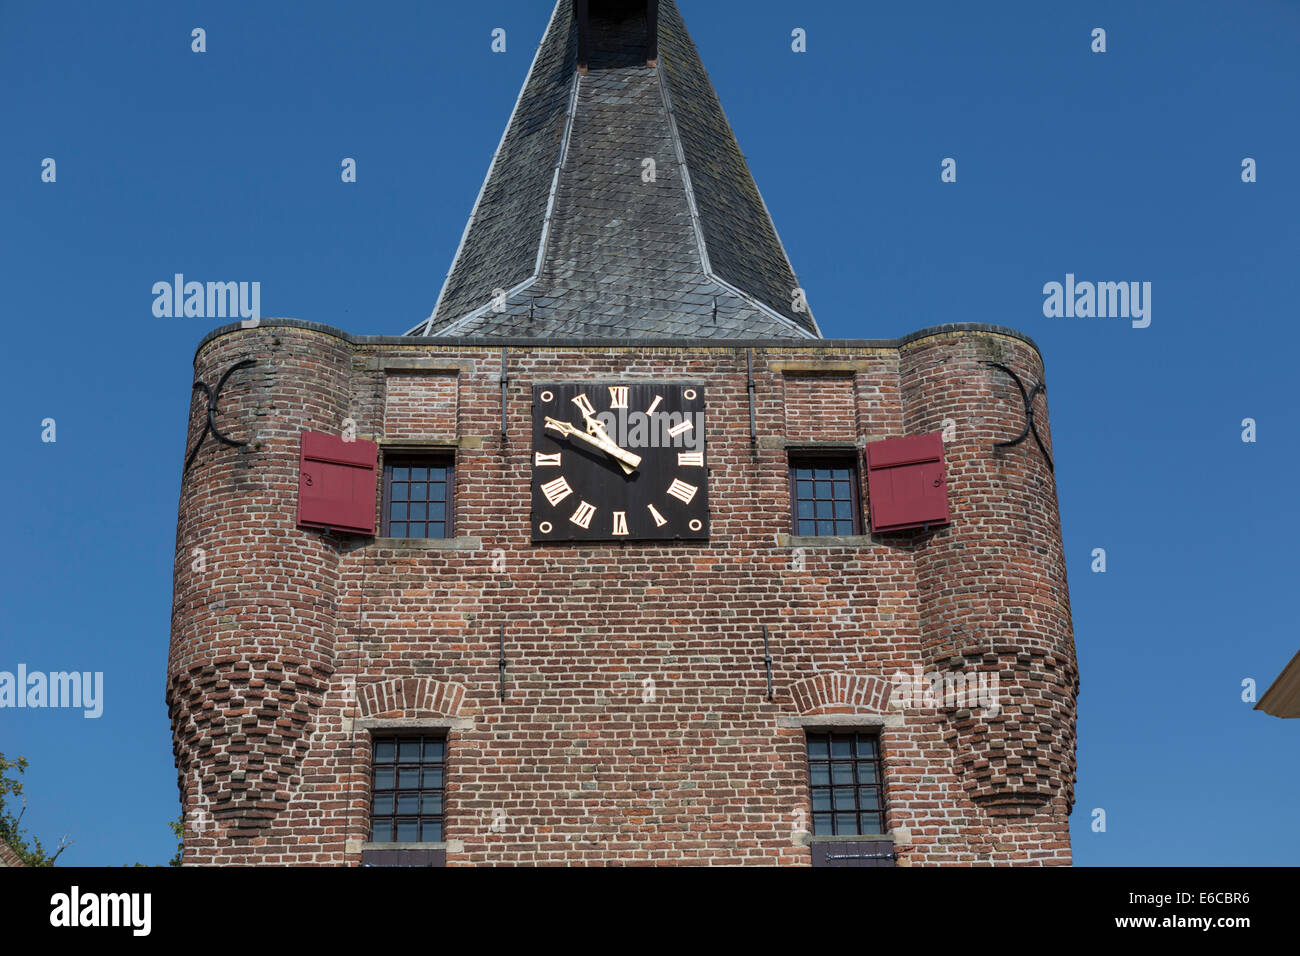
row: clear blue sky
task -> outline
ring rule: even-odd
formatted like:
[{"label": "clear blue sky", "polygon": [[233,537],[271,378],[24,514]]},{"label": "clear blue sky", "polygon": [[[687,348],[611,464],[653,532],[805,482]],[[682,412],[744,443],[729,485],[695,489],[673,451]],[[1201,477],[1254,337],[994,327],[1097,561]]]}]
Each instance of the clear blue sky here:
[{"label": "clear blue sky", "polygon": [[[1074,844],[1078,864],[1294,864],[1299,856],[1300,723],[1269,718],[1239,700],[1244,677],[1266,686],[1300,646],[1296,617],[1296,377],[1300,178],[1299,5],[1293,2],[899,3],[679,0],[685,16],[826,335],[886,338],[942,322],[993,322],[1027,331],[1044,349],[1082,686]],[[109,3],[0,0],[0,273],[4,325],[1,493],[9,523],[0,562],[0,669],[105,671],[105,715],[95,722],[68,711],[0,711],[0,751],[30,757],[28,825],[48,843],[70,830],[69,865],[165,861],[175,845],[165,825],[179,813],[164,692],[175,521],[195,344],[216,320],[153,317],[151,285],[180,271],[195,279],[261,281],[263,315],[300,317],[359,333],[399,334],[429,313],[551,7],[550,0],[486,0],[476,3]],[[1118,319],[1044,318],[1042,285],[1070,272],[1082,279],[1152,282],[1152,325],[1141,331]],[[340,183],[341,158],[357,159],[358,183]],[[807,29],[808,53],[790,52],[792,28]],[[942,158],[957,159],[958,182],[940,183]],[[1259,182],[1241,182],[1242,157],[1257,159]],[[1106,28],[1108,53],[1090,52],[1092,28]],[[492,28],[507,29],[507,53],[489,51]],[[206,28],[208,53],[190,52],[193,27]],[[1108,572],[1089,572],[1094,547],[1107,549]],[[1240,441],[1244,417],[1258,420],[1258,443]],[[42,444],[40,422],[57,419],[57,443]],[[40,182],[43,158],[57,160],[57,183]],[[1088,826],[1096,807],[1108,813],[1105,834]]]}]

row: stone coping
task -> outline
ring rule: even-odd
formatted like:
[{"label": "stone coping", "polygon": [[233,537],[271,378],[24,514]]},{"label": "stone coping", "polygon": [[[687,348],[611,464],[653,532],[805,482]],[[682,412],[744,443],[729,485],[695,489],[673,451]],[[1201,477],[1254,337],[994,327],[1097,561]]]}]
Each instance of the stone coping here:
[{"label": "stone coping", "polygon": [[[974,332],[1006,336],[1026,343],[1041,355],[1041,350],[1034,340],[1022,332],[1006,327],[983,323],[953,323],[927,327],[899,338],[887,339],[765,339],[679,338],[675,339],[526,337],[357,336],[324,324],[289,318],[263,318],[257,328],[291,328],[309,330],[336,337],[354,346],[434,346],[445,349],[618,349],[622,350],[655,349],[695,350],[708,349],[727,351],[752,348],[794,351],[814,351],[824,349],[875,349],[896,350],[923,339],[951,333]],[[209,331],[198,344],[195,355],[216,338],[244,331],[240,322],[234,322]]]}]

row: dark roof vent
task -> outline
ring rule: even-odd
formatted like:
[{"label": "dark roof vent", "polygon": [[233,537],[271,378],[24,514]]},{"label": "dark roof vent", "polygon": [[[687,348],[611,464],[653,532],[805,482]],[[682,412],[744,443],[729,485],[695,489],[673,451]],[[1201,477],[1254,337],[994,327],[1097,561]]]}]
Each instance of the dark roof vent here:
[{"label": "dark roof vent", "polygon": [[585,74],[589,68],[599,70],[624,68],[632,66],[656,66],[658,58],[658,0],[575,0],[575,12],[578,25],[578,70]]}]

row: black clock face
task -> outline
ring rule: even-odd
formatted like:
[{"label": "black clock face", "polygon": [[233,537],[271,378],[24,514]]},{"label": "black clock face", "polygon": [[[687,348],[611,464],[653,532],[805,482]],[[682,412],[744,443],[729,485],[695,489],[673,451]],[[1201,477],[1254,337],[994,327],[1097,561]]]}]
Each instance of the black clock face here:
[{"label": "black clock face", "polygon": [[708,514],[704,389],[695,385],[611,382],[540,385],[533,389],[532,464],[532,541],[707,540]]}]

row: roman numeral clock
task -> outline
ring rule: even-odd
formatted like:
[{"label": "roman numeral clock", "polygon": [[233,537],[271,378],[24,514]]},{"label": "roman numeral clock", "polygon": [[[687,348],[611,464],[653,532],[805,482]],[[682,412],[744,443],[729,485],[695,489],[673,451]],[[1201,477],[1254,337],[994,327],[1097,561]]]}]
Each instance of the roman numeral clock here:
[{"label": "roman numeral clock", "polygon": [[696,385],[645,383],[623,384],[567,383],[533,387],[532,452],[532,541],[707,540],[709,527],[705,433],[704,389]]}]

